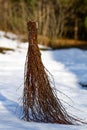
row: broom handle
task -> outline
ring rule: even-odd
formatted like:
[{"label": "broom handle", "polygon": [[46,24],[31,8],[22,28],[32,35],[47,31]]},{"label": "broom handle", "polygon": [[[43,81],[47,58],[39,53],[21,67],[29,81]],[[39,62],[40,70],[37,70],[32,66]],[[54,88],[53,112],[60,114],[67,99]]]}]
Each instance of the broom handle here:
[{"label": "broom handle", "polygon": [[29,45],[32,45],[37,44],[37,26],[36,22],[29,21],[27,24],[28,34],[28,36],[29,40],[28,38],[29,42]]}]

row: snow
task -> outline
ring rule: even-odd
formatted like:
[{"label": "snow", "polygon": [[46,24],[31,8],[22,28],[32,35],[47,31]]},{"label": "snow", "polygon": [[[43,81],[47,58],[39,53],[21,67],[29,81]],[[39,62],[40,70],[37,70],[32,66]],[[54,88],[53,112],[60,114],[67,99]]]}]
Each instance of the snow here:
[{"label": "snow", "polygon": [[[26,122],[20,119],[20,118],[22,111],[22,97],[23,83],[24,67],[27,50],[28,43],[20,43],[19,45],[17,40],[8,39],[4,36],[4,32],[0,32],[0,46],[2,46],[7,47],[7,46],[15,49],[15,51],[9,51],[4,54],[0,54],[0,130],[49,130],[47,129],[54,130],[87,130],[87,125],[78,125],[80,126],[72,125],[66,125],[52,124],[48,123],[48,124],[44,123]],[[78,49],[75,48],[71,49],[59,50],[51,51],[53,50],[45,51],[41,51],[43,63],[53,76],[54,77],[56,89],[58,89],[57,93],[59,98],[67,110],[70,114],[78,116],[78,117],[87,121],[87,90],[82,88],[79,83],[79,82],[87,84],[87,51],[85,51]]]},{"label": "snow", "polygon": [[[25,45],[24,43],[19,41],[17,36],[15,34],[8,32],[4,33],[6,32],[0,31],[0,48],[4,48],[2,47],[12,49],[14,50],[22,48],[20,49],[27,49],[28,45],[28,42],[25,42]],[[51,50],[51,48],[46,46],[40,45],[39,43],[39,48],[42,50]],[[19,44],[20,42],[21,46]]]}]

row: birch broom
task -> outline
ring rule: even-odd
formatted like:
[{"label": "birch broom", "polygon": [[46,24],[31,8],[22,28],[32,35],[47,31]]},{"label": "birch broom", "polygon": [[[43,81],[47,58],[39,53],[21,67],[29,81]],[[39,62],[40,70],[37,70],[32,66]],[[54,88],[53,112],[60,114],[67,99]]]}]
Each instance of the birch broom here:
[{"label": "birch broom", "polygon": [[41,60],[41,56],[40,51],[38,46],[37,37],[37,31],[36,22],[29,21],[27,24],[28,31],[28,35],[29,45],[27,54],[26,58],[24,76],[24,82],[23,99],[23,106],[24,120],[29,121],[41,122],[50,123],[68,124],[74,124],[75,120],[76,121],[73,117],[69,116],[65,109],[58,98],[56,92],[51,85],[50,80],[49,80],[47,72]]}]

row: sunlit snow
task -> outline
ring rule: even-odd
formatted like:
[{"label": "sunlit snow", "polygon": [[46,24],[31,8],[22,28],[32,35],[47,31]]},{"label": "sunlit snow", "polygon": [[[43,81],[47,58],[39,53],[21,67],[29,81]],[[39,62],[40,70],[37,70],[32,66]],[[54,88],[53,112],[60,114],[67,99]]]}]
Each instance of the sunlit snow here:
[{"label": "sunlit snow", "polygon": [[[47,129],[54,130],[87,130],[87,126],[86,125],[76,126],[66,125],[50,124],[42,123],[26,122],[21,119],[20,119],[22,112],[22,99],[23,83],[24,67],[27,50],[27,47],[28,43],[20,43],[16,40],[8,39],[4,36],[4,32],[0,32],[0,47],[4,46],[5,47],[14,48],[15,51],[8,51],[4,54],[0,53],[0,130],[49,130]],[[57,50],[53,51],[51,50],[45,51],[41,51],[43,64],[44,64],[46,68],[47,68],[54,78],[55,84],[56,89],[60,91],[56,91],[59,98],[69,113],[78,117],[86,121],[87,121],[87,92],[86,88],[82,88],[82,86],[78,83],[87,84],[87,51],[85,51],[78,49],[72,48],[74,49],[69,49]]]}]

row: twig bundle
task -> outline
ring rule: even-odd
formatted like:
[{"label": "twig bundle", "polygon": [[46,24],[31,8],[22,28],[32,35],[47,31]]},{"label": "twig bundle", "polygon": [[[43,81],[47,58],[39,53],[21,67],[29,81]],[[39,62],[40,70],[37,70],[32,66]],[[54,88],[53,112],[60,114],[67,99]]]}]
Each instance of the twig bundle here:
[{"label": "twig bundle", "polygon": [[46,70],[43,64],[42,64],[40,51],[39,50],[37,42],[37,32],[36,23],[31,21],[30,20],[27,24],[28,28],[29,42],[29,46],[27,54],[25,66],[24,83],[23,103],[23,105],[24,119],[28,121],[44,122],[49,123],[69,124],[73,124],[75,120],[74,118],[68,115],[65,109],[62,105],[56,94],[56,93],[52,87],[51,86],[48,76],[46,72]]}]

